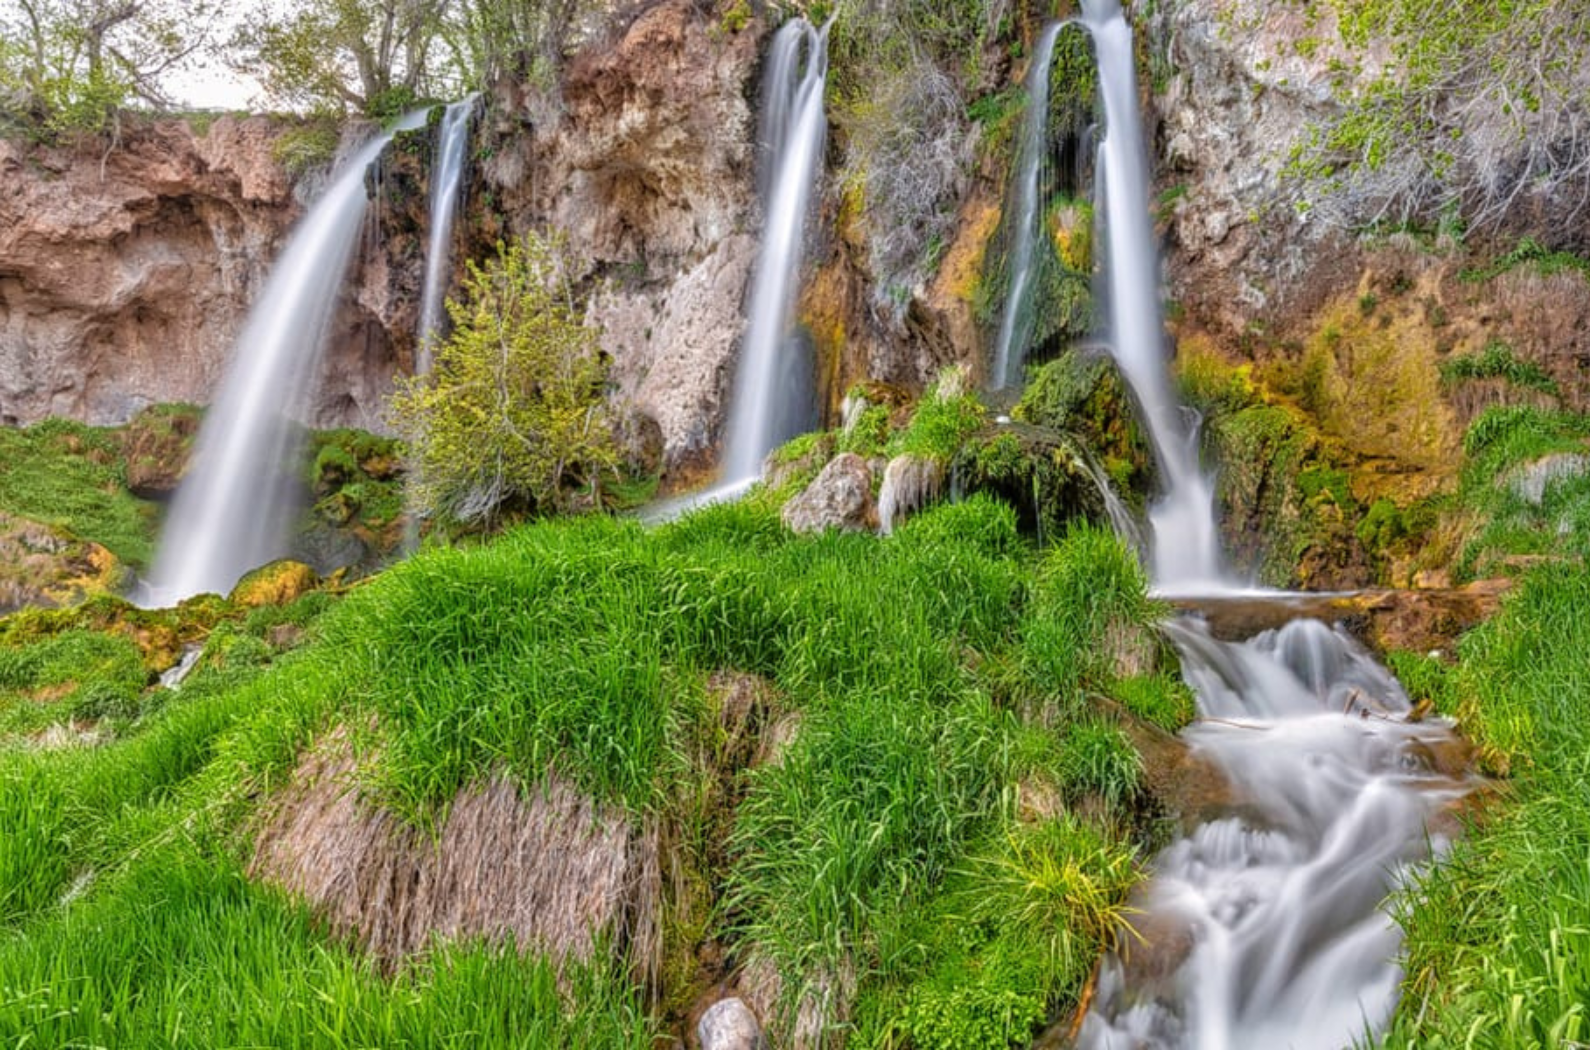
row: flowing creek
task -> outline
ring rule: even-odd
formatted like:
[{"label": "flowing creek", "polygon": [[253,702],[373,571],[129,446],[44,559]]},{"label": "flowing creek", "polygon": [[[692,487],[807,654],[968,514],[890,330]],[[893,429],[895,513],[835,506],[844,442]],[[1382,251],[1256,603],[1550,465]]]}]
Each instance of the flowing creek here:
[{"label": "flowing creek", "polygon": [[[1311,618],[1286,619],[1240,643],[1217,640],[1195,613],[1167,624],[1201,717],[1182,734],[1193,760],[1217,771],[1228,787],[1221,803],[1189,814],[1185,834],[1156,857],[1127,929],[1100,966],[1091,1003],[1079,1024],[1077,1045],[1087,1050],[1337,1050],[1374,1039],[1395,1009],[1401,981],[1401,933],[1386,904],[1414,870],[1441,852],[1453,824],[1449,813],[1472,788],[1464,747],[1447,723],[1417,718],[1401,685],[1342,630]],[[1150,433],[1162,491],[1149,508],[1151,581],[1159,596],[1264,597],[1228,577],[1222,564],[1213,509],[1213,479],[1198,465],[1196,420],[1175,400],[1168,375],[1158,295],[1159,265],[1148,210],[1148,174],[1138,115],[1131,34],[1116,0],[1083,0],[1084,22],[1094,39],[1106,127],[1098,158],[1106,240],[1105,291],[1109,304],[1109,343]]]},{"label": "flowing creek", "polygon": [[1157,1048],[1338,1050],[1374,1035],[1390,1017],[1398,995],[1400,931],[1384,904],[1416,865],[1440,853],[1447,839],[1443,818],[1470,789],[1465,748],[1445,722],[1410,719],[1410,701],[1398,683],[1341,629],[1303,618],[1236,644],[1213,639],[1199,618],[1185,615],[1168,626],[1202,717],[1182,735],[1194,757],[1213,764],[1229,782],[1229,797],[1156,858],[1131,924],[1100,968],[1091,1008],[1082,1023],[1078,1045],[1089,1050]]}]

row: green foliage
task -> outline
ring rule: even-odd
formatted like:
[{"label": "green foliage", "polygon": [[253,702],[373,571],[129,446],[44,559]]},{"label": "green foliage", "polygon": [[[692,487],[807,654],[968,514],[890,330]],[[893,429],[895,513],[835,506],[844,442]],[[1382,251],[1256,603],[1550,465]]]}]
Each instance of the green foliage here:
[{"label": "green foliage", "polygon": [[907,427],[896,435],[890,443],[890,455],[911,454],[947,463],[985,422],[986,412],[974,394],[961,391],[962,381],[958,372],[937,381],[924,395]]},{"label": "green foliage", "polygon": [[1525,237],[1520,239],[1515,247],[1495,260],[1490,266],[1465,270],[1459,275],[1463,280],[1475,283],[1483,282],[1526,265],[1542,276],[1547,276],[1566,271],[1576,271],[1590,277],[1590,260],[1570,252],[1549,250],[1532,237]]},{"label": "green foliage", "polygon": [[311,171],[328,166],[334,158],[339,144],[339,134],[334,122],[326,119],[312,119],[284,131],[271,143],[272,156],[292,177],[300,177]]},{"label": "green foliage", "polygon": [[101,543],[127,565],[143,567],[152,555],[155,526],[153,505],[128,493],[121,449],[110,432],[63,420],[49,420],[24,429],[0,427],[0,459],[6,466],[0,473],[0,511],[63,528],[81,539]]},{"label": "green foliage", "polygon": [[159,75],[179,66],[201,40],[217,8],[206,0],[144,0],[138,3],[120,3],[113,0],[29,0],[0,9],[0,130],[9,125],[36,139],[49,140],[64,136],[110,130],[122,109],[134,101],[158,106],[164,104]]},{"label": "green foliage", "polygon": [[1519,360],[1507,344],[1498,340],[1493,340],[1477,353],[1455,355],[1440,363],[1439,369],[1443,385],[1450,387],[1467,380],[1501,378],[1516,386],[1540,391],[1554,396],[1560,393],[1558,384],[1545,370],[1535,363]]},{"label": "green foliage", "polygon": [[523,503],[542,511],[571,509],[576,487],[598,496],[601,477],[616,471],[619,453],[606,416],[603,394],[605,370],[594,331],[583,324],[559,283],[562,269],[557,242],[533,235],[506,245],[483,267],[471,262],[464,280],[464,301],[448,303],[454,333],[438,350],[432,373],[403,382],[391,402],[393,420],[409,442],[415,505],[468,523],[493,517],[504,504]]},{"label": "green foliage", "polygon": [[[1474,523],[1452,569],[1459,580],[1512,571],[1513,558],[1580,557],[1590,551],[1590,474],[1576,466],[1586,454],[1586,439],[1590,437],[1590,418],[1573,413],[1521,405],[1490,408],[1474,420],[1464,438],[1465,465],[1457,499]],[[1532,484],[1526,480],[1531,471],[1543,472]],[[1559,469],[1550,467],[1555,458]]]},{"label": "green foliage", "polygon": [[[257,806],[329,724],[353,726],[365,797],[414,822],[431,825],[461,786],[501,772],[532,789],[554,768],[593,797],[677,836],[682,880],[710,871],[726,895],[697,918],[670,926],[764,953],[780,968],[792,1000],[845,972],[856,974],[857,1017],[923,1039],[1019,1040],[1077,995],[1137,873],[1130,849],[1066,816],[1032,828],[1015,821],[1016,780],[1030,772],[1020,742],[1035,732],[1002,697],[1001,668],[1032,669],[1025,689],[1045,689],[1062,648],[1099,690],[1112,685],[1102,659],[1114,632],[1152,617],[1132,555],[1104,533],[1076,533],[1042,561],[1017,535],[1012,509],[985,496],[920,513],[891,536],[792,536],[764,503],[713,506],[655,530],[600,517],[537,523],[472,549],[431,549],[334,600],[324,594],[215,623],[198,667],[179,692],[147,687],[102,745],[44,752],[19,744],[0,765],[0,927],[21,934],[0,941],[0,1036],[47,1045],[165,1046],[176,1030],[205,1045],[622,1045],[649,1045],[654,1032],[635,991],[614,964],[552,977],[536,959],[449,944],[387,978],[298,907],[242,877],[236,857]],[[702,685],[711,672],[733,668],[766,678],[794,727],[772,760],[722,774],[735,808],[709,806],[703,760],[725,731]],[[127,643],[78,630],[44,640],[40,613],[27,631],[0,633],[0,691],[84,675],[99,661],[116,682],[141,673]],[[328,452],[321,468],[344,470],[344,457]]]},{"label": "green foliage", "polygon": [[1351,54],[1361,54],[1373,44],[1389,53],[1389,60],[1371,77],[1355,59],[1335,67],[1336,93],[1345,106],[1342,116],[1312,129],[1293,151],[1287,170],[1327,197],[1352,183],[1355,194],[1376,196],[1385,212],[1429,219],[1461,208],[1474,226],[1497,221],[1523,188],[1539,191],[1570,184],[1590,156],[1590,148],[1573,133],[1587,117],[1583,94],[1569,85],[1590,37],[1590,9],[1546,0],[1521,0],[1500,4],[1479,0],[1329,0],[1337,18],[1340,41]]},{"label": "green foliage", "polygon": [[1474,1046],[1477,1032],[1486,1046],[1509,1048],[1574,1045],[1590,1035],[1584,1004],[1590,1001],[1590,893],[1590,797],[1583,788],[1590,776],[1590,673],[1582,656],[1590,642],[1590,621],[1581,614],[1590,598],[1590,570],[1580,561],[1530,573],[1497,617],[1460,641],[1461,662],[1453,674],[1463,728],[1481,747],[1493,768],[1513,768],[1504,815],[1473,823],[1441,863],[1423,875],[1399,901],[1399,918],[1406,929],[1407,977],[1401,1007],[1383,1045],[1389,1048]]},{"label": "green foliage", "polygon": [[1066,732],[1059,755],[1057,773],[1069,796],[1078,799],[1091,794],[1113,807],[1125,806],[1133,800],[1139,789],[1143,761],[1119,727],[1106,722],[1090,718],[1073,723]]}]

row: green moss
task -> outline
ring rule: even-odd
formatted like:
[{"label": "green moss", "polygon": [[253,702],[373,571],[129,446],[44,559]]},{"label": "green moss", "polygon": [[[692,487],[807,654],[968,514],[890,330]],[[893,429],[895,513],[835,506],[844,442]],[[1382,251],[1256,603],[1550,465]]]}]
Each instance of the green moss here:
[{"label": "green moss", "polygon": [[138,569],[147,565],[152,554],[155,529],[155,505],[137,498],[128,491],[122,451],[113,431],[62,420],[49,420],[27,428],[0,428],[0,459],[6,466],[0,473],[0,510],[64,529],[73,536],[101,544],[123,562]]}]

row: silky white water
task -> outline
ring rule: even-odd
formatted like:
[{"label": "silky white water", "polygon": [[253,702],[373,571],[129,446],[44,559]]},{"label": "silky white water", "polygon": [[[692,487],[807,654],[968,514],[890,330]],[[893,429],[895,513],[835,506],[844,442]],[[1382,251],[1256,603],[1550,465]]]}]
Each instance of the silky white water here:
[{"label": "silky white water", "polygon": [[423,124],[424,111],[407,114],[392,131],[378,135],[356,152],[297,227],[246,321],[197,439],[193,462],[179,488],[163,528],[152,571],[139,599],[149,605],[168,605],[202,592],[227,592],[244,573],[285,553],[285,539],[293,512],[295,426],[289,414],[299,407],[317,361],[367,207],[365,172],[398,130],[411,130]]},{"label": "silky white water", "polygon": [[1050,72],[1057,36],[1067,22],[1048,23],[1035,43],[1027,79],[1027,101],[1015,170],[1015,216],[1009,256],[1009,281],[988,384],[993,391],[1006,388],[1020,370],[1025,350],[1034,329],[1033,281],[1035,268],[1033,256],[1034,244],[1039,232],[1039,176],[1047,141],[1047,122],[1049,106]]},{"label": "silky white water", "polygon": [[735,380],[720,479],[725,487],[741,486],[759,476],[764,458],[779,442],[795,435],[807,420],[791,421],[791,380],[786,374],[790,323],[802,258],[805,226],[824,148],[826,125],[823,98],[826,80],[828,24],[819,29],[796,17],[780,28],[771,45],[764,77],[761,130],[764,219],[760,250],[752,285],[748,320]]},{"label": "silky white water", "polygon": [[1230,802],[1157,857],[1133,923],[1142,936],[1121,935],[1117,953],[1106,958],[1077,1044],[1086,1050],[1343,1050],[1381,1030],[1395,1007],[1401,975],[1396,961],[1401,937],[1385,901],[1415,867],[1445,845],[1431,819],[1469,791],[1467,780],[1441,771],[1437,755],[1454,742],[1445,723],[1408,721],[1409,700],[1399,685],[1344,633],[1314,620],[1298,620],[1239,644],[1214,640],[1198,620],[1182,619],[1169,628],[1204,719],[1182,734],[1194,755],[1212,763],[1230,783]]},{"label": "silky white water", "polygon": [[1151,506],[1151,578],[1155,591],[1166,594],[1211,594],[1230,586],[1223,569],[1213,511],[1213,483],[1200,469],[1195,428],[1171,391],[1159,298],[1159,262],[1150,218],[1146,153],[1142,141],[1131,32],[1116,0],[1083,0],[1084,23],[1094,38],[1106,132],[1097,154],[1103,200],[1106,241],[1106,293],[1109,303],[1109,342],[1121,372],[1132,389],[1149,432],[1161,478],[1161,493]]},{"label": "silky white water", "polygon": [[476,109],[478,96],[471,95],[446,107],[439,127],[431,174],[430,219],[415,366],[415,374],[424,375],[430,372],[435,345],[444,335],[444,299],[451,275],[451,239],[466,168],[470,124]]}]

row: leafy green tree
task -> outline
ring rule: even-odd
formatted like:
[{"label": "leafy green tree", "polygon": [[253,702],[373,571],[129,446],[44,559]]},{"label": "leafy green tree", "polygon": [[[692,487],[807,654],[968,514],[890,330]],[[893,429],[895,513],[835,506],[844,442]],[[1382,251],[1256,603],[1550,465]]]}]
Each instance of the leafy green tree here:
[{"label": "leafy green tree", "polygon": [[617,469],[618,453],[603,399],[606,366],[599,352],[597,333],[579,320],[562,276],[559,242],[533,234],[499,248],[485,266],[469,263],[462,302],[448,301],[454,334],[438,351],[431,374],[403,381],[391,402],[393,422],[409,442],[415,501],[423,513],[442,514],[466,523],[488,520],[506,505],[521,504],[540,511],[569,510],[580,490],[598,497],[601,477]]},{"label": "leafy green tree", "polygon": [[285,10],[265,9],[246,19],[232,38],[233,65],[258,79],[273,102],[295,109],[354,111],[388,117],[420,98],[446,94],[446,71],[435,46],[452,0],[298,0]]},{"label": "leafy green tree", "polygon": [[0,3],[0,112],[42,137],[78,130],[96,131],[108,127],[122,108],[134,102],[160,109],[169,104],[160,80],[207,43],[217,6],[207,0],[5,0]]}]

